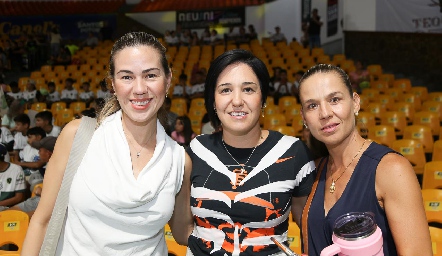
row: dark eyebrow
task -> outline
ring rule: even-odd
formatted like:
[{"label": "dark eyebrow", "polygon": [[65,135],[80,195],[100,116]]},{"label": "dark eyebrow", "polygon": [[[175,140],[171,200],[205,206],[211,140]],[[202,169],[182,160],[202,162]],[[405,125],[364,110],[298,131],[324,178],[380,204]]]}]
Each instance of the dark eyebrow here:
[{"label": "dark eyebrow", "polygon": [[[254,82],[243,82],[242,85],[258,85]],[[233,84],[229,83],[222,83],[224,84],[220,84],[216,87],[226,86],[229,86]]]},{"label": "dark eyebrow", "polygon": [[[160,69],[158,68],[148,68],[150,69],[143,70],[142,73],[147,73],[153,70],[157,70],[160,71]],[[122,73],[126,73],[133,74],[133,72],[129,70],[121,70],[116,73],[117,74]]]}]

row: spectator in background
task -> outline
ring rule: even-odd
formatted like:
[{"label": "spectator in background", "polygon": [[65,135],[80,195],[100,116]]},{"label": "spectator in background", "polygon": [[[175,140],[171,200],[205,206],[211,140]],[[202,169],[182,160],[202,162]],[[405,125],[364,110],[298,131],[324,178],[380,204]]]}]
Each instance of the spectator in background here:
[{"label": "spectator in background", "polygon": [[246,32],[245,28],[242,25],[239,29],[239,33],[236,37],[236,43],[238,46],[238,48],[240,44],[246,44],[250,42],[250,39],[247,33]]},{"label": "spectator in background", "polygon": [[67,78],[65,81],[65,88],[62,90],[61,95],[61,101],[65,102],[66,103],[66,107],[69,108],[70,103],[78,100],[78,92],[73,86],[74,80],[71,78]]},{"label": "spectator in background", "polygon": [[316,8],[312,10],[312,15],[309,21],[308,30],[310,48],[319,47],[321,47],[320,32],[321,27],[324,23],[320,21],[320,17],[318,14],[318,8],[317,10]]},{"label": "spectator in background", "polygon": [[46,165],[51,157],[53,152],[56,141],[56,137],[46,137],[38,141],[33,142],[32,146],[38,150],[39,160],[40,165],[41,165],[39,173],[33,173],[29,179],[31,187],[30,186],[30,191],[35,193],[36,195],[24,201],[9,208],[9,210],[20,210],[26,212],[31,218],[39,203],[42,191],[42,188],[40,187],[35,188],[35,185],[43,183],[43,181]]},{"label": "spectator in background", "polygon": [[59,55],[55,58],[52,59],[51,64],[56,65],[67,65],[71,64],[72,58],[70,52],[70,50],[66,47],[61,47],[59,53]]},{"label": "spectator in background", "polygon": [[44,110],[36,114],[35,118],[36,122],[36,126],[41,128],[46,132],[46,136],[49,136],[58,137],[61,131],[61,129],[59,126],[53,125],[53,115],[51,111]]},{"label": "spectator in background", "polygon": [[35,80],[31,79],[29,79],[27,84],[26,89],[23,93],[23,98],[25,102],[25,103],[30,104],[37,102],[37,93]]},{"label": "spectator in background", "polygon": [[15,164],[4,161],[4,158],[8,151],[5,145],[0,144],[0,170],[4,170],[0,174],[0,208],[9,207],[17,204],[24,201],[25,197],[26,187],[25,180],[25,176],[23,171],[21,167]]},{"label": "spectator in background", "polygon": [[190,91],[191,87],[187,85],[187,79],[188,79],[187,75],[183,73],[179,76],[179,80],[177,84],[174,87],[172,95],[175,98],[184,98],[188,99],[188,95]]},{"label": "spectator in background", "polygon": [[11,91],[7,93],[7,97],[8,96],[16,100],[24,99],[23,98],[23,93],[20,89],[18,83],[15,81],[14,81],[9,84]]},{"label": "spectator in background", "polygon": [[193,31],[195,32],[192,32],[191,45],[191,46],[195,46],[199,45],[200,41],[199,37],[197,33],[198,32]]},{"label": "spectator in background", "polygon": [[99,84],[100,88],[96,93],[96,99],[106,99],[110,97],[111,96],[111,92],[109,90],[107,86],[107,84],[105,80],[101,80]]},{"label": "spectator in background", "polygon": [[218,45],[223,43],[223,42],[222,38],[218,35],[218,32],[214,29],[212,29],[210,39],[210,44],[213,45]]},{"label": "spectator in background", "polygon": [[356,61],[355,64],[355,70],[349,73],[350,82],[351,82],[353,90],[359,93],[361,92],[361,83],[370,81],[368,70],[365,69],[364,66],[361,61]]},{"label": "spectator in background", "polygon": [[93,102],[95,98],[94,97],[94,92],[90,90],[90,83],[88,82],[83,82],[82,86],[82,90],[79,95],[80,102],[81,101],[86,103],[86,107],[89,108],[90,103],[92,103]]},{"label": "spectator in background", "polygon": [[292,91],[291,89],[291,94],[297,98],[297,102],[299,102],[299,87],[300,81],[304,73],[302,70],[300,70],[295,73],[294,74],[295,81],[293,82]]},{"label": "spectator in background", "polygon": [[207,113],[205,113],[202,119],[201,124],[201,134],[211,134],[216,131],[215,130],[210,121],[209,117]]},{"label": "spectator in background", "polygon": [[97,46],[99,42],[98,38],[94,33],[90,32],[89,31],[88,36],[83,43],[83,47],[84,46],[92,47],[93,48]]},{"label": "spectator in background", "polygon": [[56,86],[54,82],[48,82],[47,87],[48,85],[48,95],[46,96],[46,100],[47,108],[50,109],[52,104],[52,103],[60,101],[60,93],[56,90]]},{"label": "spectator in background", "polygon": [[167,112],[167,125],[165,128],[166,133],[170,136],[171,134],[175,129],[175,123],[176,119],[178,116],[177,114],[171,111],[171,100],[168,96],[165,100],[163,104],[164,108]]},{"label": "spectator in background", "polygon": [[27,132],[30,127],[30,119],[28,115],[23,113],[18,115],[14,118],[15,126],[14,131],[15,129],[14,140],[14,145],[13,150],[10,155],[17,160],[20,155],[20,152],[24,149],[27,144],[27,135],[26,137]]},{"label": "spectator in background", "polygon": [[195,80],[193,86],[192,84],[191,92],[189,96],[190,99],[196,98],[200,98],[204,97],[205,81],[205,75],[203,71],[199,70],[195,73]]},{"label": "spectator in background", "polygon": [[200,38],[202,46],[203,45],[210,45],[211,43],[211,33],[209,28],[207,27],[202,33]]},{"label": "spectator in background", "polygon": [[166,30],[164,37],[165,41],[166,42],[168,46],[179,46],[180,40],[177,36],[176,37],[175,31],[172,31]]},{"label": "spectator in background", "polygon": [[[14,137],[11,132],[8,128],[2,126],[1,128],[0,126],[0,143],[4,144],[6,146],[7,150],[9,152],[13,151],[14,141]],[[5,156],[5,162],[9,162],[10,161],[10,157],[9,153],[7,153]],[[1,120],[1,115],[0,117],[0,122]]]},{"label": "spectator in background", "polygon": [[54,26],[51,31],[50,34],[51,55],[53,58],[57,58],[59,55],[61,43],[62,38],[57,27]]},{"label": "spectator in background", "polygon": [[284,96],[289,96],[291,95],[292,87],[293,87],[292,83],[289,82],[287,76],[287,70],[283,69],[281,69],[280,74],[280,81],[275,83],[273,86],[275,90],[274,97],[274,102],[277,106],[279,102],[279,98],[280,98]]},{"label": "spectator in background", "polygon": [[13,133],[15,132],[15,128],[16,124],[14,120],[15,117],[19,115],[24,113],[25,108],[25,104],[23,100],[21,99],[19,100],[14,100],[10,105],[7,114],[2,117],[2,126],[7,128]]},{"label": "spectator in background", "polygon": [[249,25],[248,26],[248,34],[247,34],[249,38],[249,40],[253,40],[258,39],[258,36],[256,31],[253,25],[251,24]]},{"label": "spectator in background", "polygon": [[38,127],[33,127],[28,130],[26,134],[27,138],[27,144],[19,154],[19,159],[14,158],[14,163],[22,167],[25,174],[25,176],[29,176],[33,173],[38,172],[39,168],[43,167],[45,163],[39,162],[39,158],[38,149],[31,146],[33,142],[38,141],[46,137],[46,132],[42,128]]},{"label": "spectator in background", "polygon": [[173,139],[179,144],[186,147],[189,146],[191,140],[196,137],[196,134],[193,132],[190,119],[185,114],[184,116],[180,116],[176,118],[174,131],[172,131],[171,136],[172,140]]},{"label": "spectator in background", "polygon": [[191,33],[189,29],[185,29],[183,33],[182,34],[179,39],[180,39],[180,44],[181,46],[185,46],[187,47],[191,45],[192,37]]},{"label": "spectator in background", "polygon": [[271,34],[270,39],[272,42],[276,44],[278,42],[287,42],[287,40],[284,34],[280,32],[282,31],[281,30],[279,26],[276,26],[275,29],[275,33],[273,34]]}]

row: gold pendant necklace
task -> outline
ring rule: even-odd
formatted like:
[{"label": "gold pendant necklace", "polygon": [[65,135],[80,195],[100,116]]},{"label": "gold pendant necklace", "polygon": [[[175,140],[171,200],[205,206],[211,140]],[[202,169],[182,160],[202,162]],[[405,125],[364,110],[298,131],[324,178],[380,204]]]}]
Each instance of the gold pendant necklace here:
[{"label": "gold pendant necklace", "polygon": [[[330,175],[332,179],[332,182],[329,188],[329,191],[332,195],[335,192],[336,188],[336,183],[342,176],[346,171],[350,165],[351,165],[354,160],[359,154],[361,151],[367,140],[364,140],[363,144],[362,145],[355,156],[353,158],[350,163],[346,166],[344,170],[340,175],[338,178],[334,179],[333,178],[332,174]],[[332,160],[333,162],[333,159]]]}]

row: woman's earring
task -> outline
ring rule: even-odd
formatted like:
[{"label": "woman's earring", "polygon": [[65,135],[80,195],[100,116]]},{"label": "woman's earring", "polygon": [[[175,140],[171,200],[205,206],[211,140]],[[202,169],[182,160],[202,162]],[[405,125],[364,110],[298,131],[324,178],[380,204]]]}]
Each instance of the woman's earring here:
[{"label": "woman's earring", "polygon": [[168,96],[168,92],[166,92],[165,98],[169,97]]},{"label": "woman's earring", "polygon": [[308,127],[305,122],[303,123],[304,127],[308,129]]},{"label": "woman's earring", "polygon": [[262,112],[262,117],[266,116],[265,115],[265,110],[264,110],[266,107],[266,103],[264,103],[261,110]]},{"label": "woman's earring", "polygon": [[214,106],[214,111],[216,115],[217,113],[217,111],[215,107]]},{"label": "woman's earring", "polygon": [[355,116],[358,116],[358,112],[357,113],[356,111]]}]

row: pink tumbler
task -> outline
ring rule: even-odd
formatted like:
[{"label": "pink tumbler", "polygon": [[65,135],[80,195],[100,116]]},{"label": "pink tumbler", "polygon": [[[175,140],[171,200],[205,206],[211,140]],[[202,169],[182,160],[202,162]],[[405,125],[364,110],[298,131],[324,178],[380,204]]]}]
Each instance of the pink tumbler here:
[{"label": "pink tumbler", "polygon": [[331,256],[337,254],[340,256],[383,256],[383,241],[381,229],[376,224],[373,214],[368,212],[363,213],[359,212],[351,212],[339,217],[335,222],[332,239],[333,244],[325,248],[321,252],[320,256]]}]

